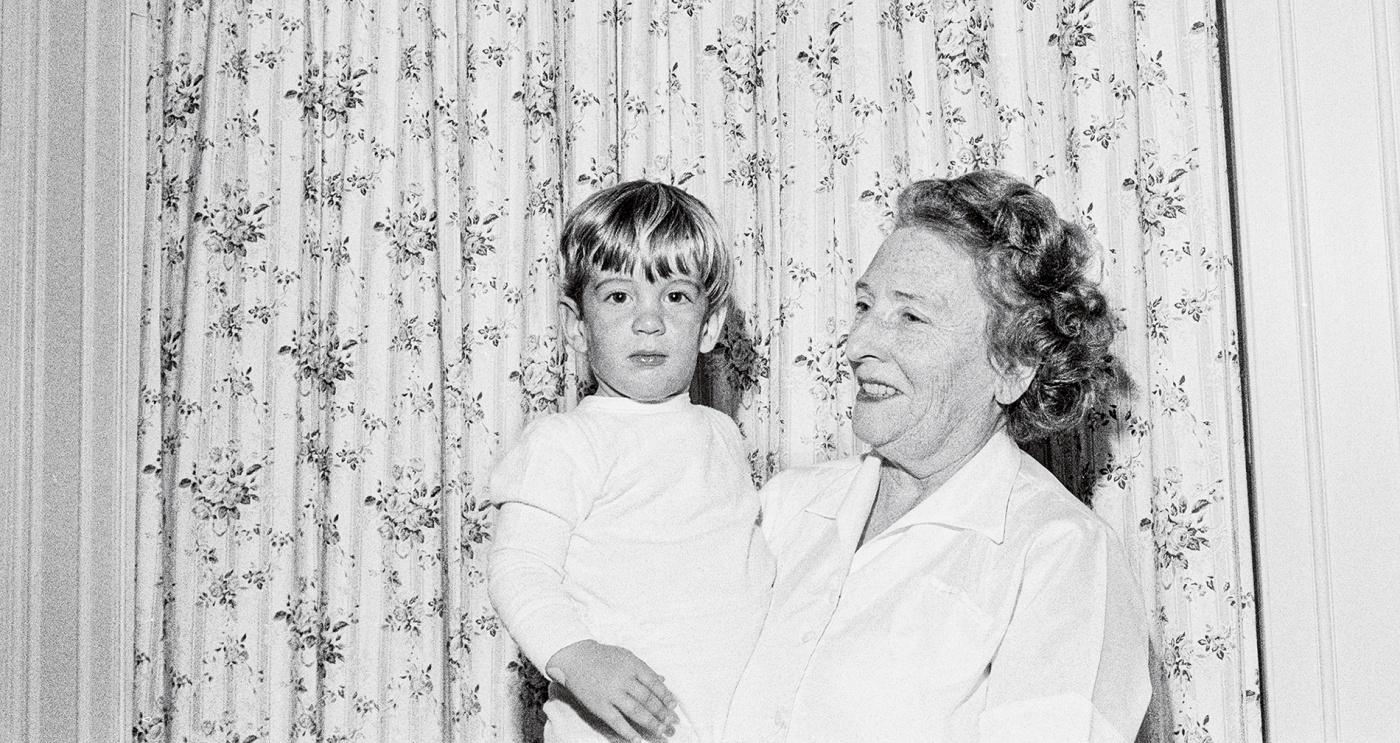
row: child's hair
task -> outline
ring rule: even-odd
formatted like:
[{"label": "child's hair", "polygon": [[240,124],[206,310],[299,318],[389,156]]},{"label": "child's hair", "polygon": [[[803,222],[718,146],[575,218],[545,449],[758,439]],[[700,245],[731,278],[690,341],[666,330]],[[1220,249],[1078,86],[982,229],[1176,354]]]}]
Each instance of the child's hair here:
[{"label": "child's hair", "polygon": [[698,199],[675,186],[637,179],[596,192],[575,208],[566,221],[560,239],[563,269],[562,291],[582,312],[584,290],[593,271],[633,272],[639,262],[648,281],[666,280],[678,274],[695,278],[706,294],[708,315],[722,309],[729,300],[732,269],[729,249],[710,210]]}]

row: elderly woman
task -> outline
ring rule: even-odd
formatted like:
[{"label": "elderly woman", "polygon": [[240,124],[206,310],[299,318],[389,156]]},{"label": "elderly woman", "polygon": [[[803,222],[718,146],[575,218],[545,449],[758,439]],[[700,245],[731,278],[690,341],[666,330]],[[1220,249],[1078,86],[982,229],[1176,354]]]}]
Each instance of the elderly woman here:
[{"label": "elderly woman", "polygon": [[764,487],[764,529],[780,563],[772,608],[732,705],[726,740],[801,743],[880,741],[1116,742],[1133,740],[1150,697],[1145,620],[1121,546],[1111,529],[1016,444],[1077,425],[1105,388],[1113,323],[1099,289],[1083,273],[1091,252],[1083,230],[1060,219],[1048,198],[1005,173],[983,170],[954,179],[914,182],[899,197],[896,226],[856,286],[855,317],[845,349],[859,387],[853,410],[854,433],[872,448],[865,456],[785,471]]}]

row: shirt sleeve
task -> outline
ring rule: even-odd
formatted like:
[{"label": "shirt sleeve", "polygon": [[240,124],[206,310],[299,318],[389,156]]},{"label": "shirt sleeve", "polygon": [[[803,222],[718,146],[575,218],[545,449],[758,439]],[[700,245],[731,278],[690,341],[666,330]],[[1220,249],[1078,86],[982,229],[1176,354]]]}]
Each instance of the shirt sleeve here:
[{"label": "shirt sleeve", "polygon": [[571,644],[591,638],[578,607],[563,587],[563,566],[572,530],[562,519],[536,507],[509,501],[502,505],[497,521],[488,567],[488,594],[506,629],[528,658],[543,672],[554,653]]},{"label": "shirt sleeve", "polygon": [[488,594],[505,627],[522,651],[543,672],[554,653],[568,645],[591,637],[580,610],[563,585],[565,560],[571,535],[593,505],[599,481],[594,453],[582,431],[561,416],[550,416],[531,423],[518,442],[504,454],[493,469],[490,481],[490,500],[500,506],[489,556]]},{"label": "shirt sleeve", "polygon": [[1020,593],[1009,624],[988,676],[986,707],[979,720],[979,740],[983,743],[1127,743],[1135,738],[1150,698],[1145,617],[1139,605],[1137,591],[1118,542],[1105,525],[1090,521],[1079,523],[1056,522],[1034,541],[1026,555]]},{"label": "shirt sleeve", "polygon": [[586,433],[563,415],[554,415],[536,420],[526,429],[517,443],[505,452],[493,467],[490,479],[490,499],[493,504],[518,503],[532,506],[555,516],[573,528],[587,515],[597,497],[600,484],[596,454]]}]

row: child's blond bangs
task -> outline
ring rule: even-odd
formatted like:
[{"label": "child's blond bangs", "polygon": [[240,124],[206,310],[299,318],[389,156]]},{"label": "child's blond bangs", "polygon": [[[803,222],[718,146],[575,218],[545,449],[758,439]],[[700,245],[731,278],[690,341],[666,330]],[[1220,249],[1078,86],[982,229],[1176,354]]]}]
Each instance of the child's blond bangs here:
[{"label": "child's blond bangs", "polygon": [[664,281],[680,275],[694,279],[705,292],[708,312],[713,313],[728,303],[731,279],[731,258],[712,213],[696,198],[674,186],[644,181],[631,181],[593,194],[568,217],[560,240],[563,263],[563,293],[581,308],[583,292],[591,274],[598,271],[632,273],[640,269],[647,281]]}]

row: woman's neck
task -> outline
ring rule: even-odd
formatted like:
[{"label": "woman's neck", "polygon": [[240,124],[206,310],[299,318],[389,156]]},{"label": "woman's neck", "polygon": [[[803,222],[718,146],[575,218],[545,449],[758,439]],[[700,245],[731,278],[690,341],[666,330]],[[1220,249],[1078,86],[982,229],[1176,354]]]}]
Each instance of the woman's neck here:
[{"label": "woman's neck", "polygon": [[923,461],[918,468],[911,468],[890,459],[883,458],[877,493],[860,540],[861,545],[877,536],[925,500],[945,484],[980,451],[997,429],[993,429],[975,445],[961,452],[950,460],[938,462],[931,466]]}]

